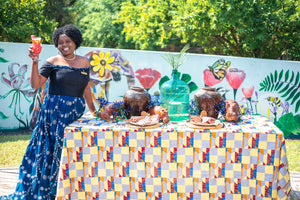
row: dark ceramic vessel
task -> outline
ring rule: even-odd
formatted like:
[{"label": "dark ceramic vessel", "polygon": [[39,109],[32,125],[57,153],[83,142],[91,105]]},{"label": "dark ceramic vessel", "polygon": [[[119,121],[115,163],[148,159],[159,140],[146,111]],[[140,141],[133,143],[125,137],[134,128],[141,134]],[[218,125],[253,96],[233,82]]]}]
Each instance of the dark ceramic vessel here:
[{"label": "dark ceramic vessel", "polygon": [[204,109],[207,113],[207,116],[217,119],[219,113],[222,100],[221,94],[214,88],[210,87],[203,87],[195,93],[195,99],[198,104],[197,106],[199,110],[199,115]]},{"label": "dark ceramic vessel", "polygon": [[126,118],[128,119],[132,116],[140,116],[142,111],[146,111],[147,113],[148,109],[147,104],[150,103],[151,99],[150,95],[148,93],[144,88],[135,86],[133,86],[127,91],[126,91],[123,97],[125,113]]}]

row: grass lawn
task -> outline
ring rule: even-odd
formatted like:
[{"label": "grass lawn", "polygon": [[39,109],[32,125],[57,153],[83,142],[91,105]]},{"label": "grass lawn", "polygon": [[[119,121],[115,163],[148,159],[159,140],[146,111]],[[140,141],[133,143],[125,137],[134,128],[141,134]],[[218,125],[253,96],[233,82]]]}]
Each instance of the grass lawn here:
[{"label": "grass lawn", "polygon": [[15,167],[20,165],[28,144],[31,137],[31,133],[30,132],[22,134],[18,134],[12,133],[13,134],[7,133],[9,134],[0,134],[0,167]]},{"label": "grass lawn", "polygon": [[[11,167],[19,166],[23,157],[23,155],[26,149],[29,142],[29,140],[31,136],[30,132],[26,132],[23,134],[0,134],[0,167],[8,167],[13,166]],[[300,172],[300,140],[296,140],[286,139],[287,154],[289,165],[290,172],[291,171],[296,171]]]},{"label": "grass lawn", "polygon": [[291,171],[296,171],[300,172],[300,140],[296,140],[286,139],[287,157],[288,157],[289,169]]}]

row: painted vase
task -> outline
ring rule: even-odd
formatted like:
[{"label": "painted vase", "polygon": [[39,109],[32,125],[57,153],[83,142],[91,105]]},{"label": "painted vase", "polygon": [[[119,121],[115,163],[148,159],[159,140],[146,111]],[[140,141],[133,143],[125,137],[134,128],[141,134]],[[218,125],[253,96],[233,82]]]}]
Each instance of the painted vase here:
[{"label": "painted vase", "polygon": [[130,120],[131,116],[140,116],[142,111],[148,111],[148,106],[147,106],[150,102],[151,101],[151,97],[145,89],[141,87],[133,86],[128,90],[126,91],[123,97],[125,114],[126,118]]},{"label": "painted vase", "polygon": [[198,105],[197,106],[199,110],[199,115],[204,109],[207,113],[207,116],[212,117],[216,119],[218,118],[218,115],[220,110],[222,99],[221,95],[215,88],[211,87],[204,87],[197,91],[196,92],[194,97]]},{"label": "painted vase", "polygon": [[189,88],[187,84],[183,81],[179,79],[179,75],[180,75],[177,70],[173,70],[172,72],[171,79],[162,84],[161,88],[160,89],[161,96],[162,106],[168,110],[168,114],[169,116],[171,121],[180,121],[189,119]]}]

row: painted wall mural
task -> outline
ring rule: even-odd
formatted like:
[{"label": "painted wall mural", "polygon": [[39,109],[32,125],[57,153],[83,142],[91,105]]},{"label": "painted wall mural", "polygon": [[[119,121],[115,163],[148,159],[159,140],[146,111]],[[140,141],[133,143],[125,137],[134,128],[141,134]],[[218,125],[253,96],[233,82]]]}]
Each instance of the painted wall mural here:
[{"label": "painted wall mural", "polygon": [[[189,85],[190,91],[190,113],[195,113],[196,107],[193,100],[195,92],[202,87],[208,86],[216,88],[222,95],[223,99],[235,99],[239,104],[242,114],[246,115],[253,114],[261,114],[270,118],[284,133],[286,137],[295,138],[300,138],[300,62],[247,58],[191,54],[187,54],[186,61],[180,68],[181,79]],[[104,102],[110,102],[122,99],[123,94],[133,85],[142,86],[154,97],[156,102],[159,103],[159,87],[169,79],[172,69],[163,59],[164,52],[138,51],[133,50],[101,49],[85,47],[81,47],[77,50],[77,54],[84,56],[90,61],[91,80],[90,85],[94,100],[100,109]],[[0,50],[1,54],[0,61],[1,78],[0,89],[0,130],[9,130],[33,127],[43,100],[48,88],[48,83],[38,90],[33,90],[30,86],[29,81],[31,61],[27,54],[28,47],[32,44],[0,43]],[[44,45],[40,56],[41,62],[51,56],[56,55],[57,51],[52,45]]]},{"label": "painted wall mural", "polygon": [[[300,105],[300,74],[299,70],[297,71],[283,70],[283,69],[279,72],[276,70],[265,77],[263,81],[260,84],[260,91],[269,92],[276,92],[276,96],[268,95],[265,99],[269,105],[268,112],[271,112],[274,117],[274,121],[277,126],[284,132],[286,136],[299,136],[300,132],[300,114],[293,115],[293,113],[299,113]],[[294,109],[291,113],[289,110],[290,105],[295,105]]]},{"label": "painted wall mural", "polygon": [[131,66],[128,61],[122,56],[120,51],[108,51],[104,52],[104,51],[95,50],[91,51],[84,55],[90,62],[90,78],[92,81],[90,84],[92,91],[92,95],[95,102],[99,98],[105,98],[108,102],[110,96],[109,94],[111,82],[115,82],[117,83],[121,81],[122,76],[125,76],[128,88],[133,85],[135,85],[135,75]]},{"label": "painted wall mural", "polygon": [[17,63],[11,63],[8,67],[8,73],[3,72],[1,75],[1,82],[6,85],[11,89],[3,95],[1,95],[2,100],[8,98],[6,97],[12,96],[12,99],[8,107],[13,109],[13,113],[15,118],[19,121],[20,125],[20,127],[28,127],[30,119],[28,119],[28,116],[24,115],[24,110],[23,112],[21,108],[22,100],[24,100],[31,103],[31,99],[28,98],[32,97],[35,94],[35,90],[30,87],[30,78],[25,76],[25,74],[27,71],[28,67],[26,64],[21,66]]},{"label": "painted wall mural", "polygon": [[136,70],[135,74],[136,74],[135,76],[138,80],[142,86],[143,87],[145,88],[148,93],[149,91],[154,84],[161,78],[161,73],[159,71],[149,68],[143,68],[145,69],[140,69]]}]

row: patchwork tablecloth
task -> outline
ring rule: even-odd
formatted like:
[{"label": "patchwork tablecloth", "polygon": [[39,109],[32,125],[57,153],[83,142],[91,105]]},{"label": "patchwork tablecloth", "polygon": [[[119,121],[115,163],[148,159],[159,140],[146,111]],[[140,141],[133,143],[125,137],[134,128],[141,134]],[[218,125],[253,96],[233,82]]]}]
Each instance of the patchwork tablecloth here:
[{"label": "patchwork tablecloth", "polygon": [[151,199],[155,200],[164,199],[256,199],[286,199],[291,189],[285,142],[283,134],[276,126],[265,117],[259,116],[243,117],[239,123],[224,123],[223,129],[214,129],[208,130],[188,128],[184,122],[172,123],[167,126],[153,129],[135,129],[126,127],[124,122],[110,123],[99,121],[87,114],[66,128],[63,152],[58,187],[58,199],[97,199],[101,200],[130,199]]}]

